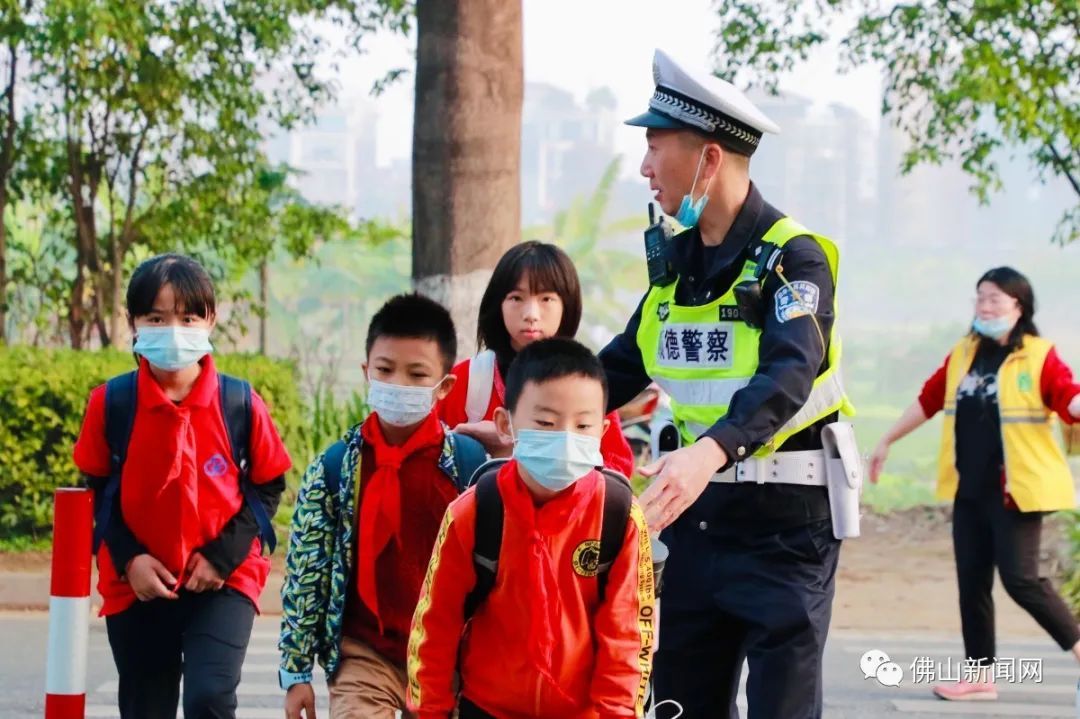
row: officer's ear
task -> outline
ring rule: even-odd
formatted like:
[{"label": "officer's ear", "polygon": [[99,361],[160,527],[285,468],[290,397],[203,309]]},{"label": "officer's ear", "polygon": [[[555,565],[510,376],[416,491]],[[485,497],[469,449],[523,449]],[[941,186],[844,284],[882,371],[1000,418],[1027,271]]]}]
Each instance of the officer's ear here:
[{"label": "officer's ear", "polygon": [[708,187],[713,179],[714,180],[728,161],[730,154],[721,147],[718,143],[708,142],[703,149],[703,154],[701,176],[699,182],[703,180]]}]

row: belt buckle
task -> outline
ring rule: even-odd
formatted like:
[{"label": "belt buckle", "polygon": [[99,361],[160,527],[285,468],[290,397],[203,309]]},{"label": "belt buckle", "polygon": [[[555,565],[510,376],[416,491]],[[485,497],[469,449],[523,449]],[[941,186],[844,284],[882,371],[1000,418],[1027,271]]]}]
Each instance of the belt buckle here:
[{"label": "belt buckle", "polygon": [[761,469],[761,460],[756,458],[751,458],[741,462],[736,465],[736,482],[741,483],[748,482],[755,483],[760,485],[765,483],[765,479]]}]

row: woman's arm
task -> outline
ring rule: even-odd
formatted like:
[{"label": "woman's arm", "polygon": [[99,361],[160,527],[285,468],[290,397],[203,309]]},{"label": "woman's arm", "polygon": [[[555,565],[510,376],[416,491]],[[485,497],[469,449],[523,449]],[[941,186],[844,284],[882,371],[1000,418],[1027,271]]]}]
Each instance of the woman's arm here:
[{"label": "woman's arm", "polygon": [[886,433],[882,438],[870,458],[870,482],[877,483],[887,457],[889,449],[892,444],[912,432],[926,422],[928,418],[920,401],[915,401],[908,407],[897,421]]}]

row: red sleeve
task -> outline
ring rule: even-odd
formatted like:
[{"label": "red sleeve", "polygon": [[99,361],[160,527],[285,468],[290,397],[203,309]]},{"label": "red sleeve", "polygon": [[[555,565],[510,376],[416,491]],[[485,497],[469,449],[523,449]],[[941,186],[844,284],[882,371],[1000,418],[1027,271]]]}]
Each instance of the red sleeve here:
[{"label": "red sleeve", "polygon": [[622,550],[611,567],[604,602],[596,612],[594,626],[597,653],[590,691],[591,702],[600,717],[628,717],[643,716],[644,696],[651,671],[657,617],[655,604],[650,539],[644,517],[638,503],[633,501]]},{"label": "red sleeve", "polygon": [[1070,403],[1080,392],[1080,384],[1075,383],[1072,371],[1064,362],[1057,353],[1056,349],[1052,348],[1046,358],[1041,375],[1041,392],[1045,406],[1057,414],[1061,420],[1068,424],[1073,424],[1079,421],[1071,415],[1068,409]]},{"label": "red sleeve", "polygon": [[947,356],[944,362],[925,383],[920,393],[918,400],[923,410],[924,416],[929,419],[943,409],[945,400],[946,378],[949,356]]},{"label": "red sleeve", "polygon": [[632,477],[635,467],[633,452],[621,429],[621,421],[617,411],[613,411],[606,417],[611,423],[601,439],[601,453],[603,457],[605,466],[619,472],[628,478]]},{"label": "red sleeve", "polygon": [[262,399],[256,392],[252,391],[252,421],[250,443],[249,447],[252,467],[251,481],[256,484],[261,484],[278,478],[291,468],[292,461],[273,423],[267,407]]},{"label": "red sleeve", "polygon": [[107,477],[111,469],[110,453],[105,434],[105,386],[101,385],[93,390],[90,394],[81,429],[74,447],[73,455],[74,461],[79,470],[85,474],[96,477]]},{"label": "red sleeve", "polygon": [[441,401],[438,409],[440,418],[451,430],[467,421],[465,407],[468,389],[469,369],[469,360],[463,360],[454,367],[451,372],[457,379],[456,383],[446,398]]},{"label": "red sleeve", "polygon": [[474,490],[469,490],[448,507],[436,540],[413,618],[407,652],[408,687],[407,700],[410,709],[418,714],[419,719],[448,719],[457,703],[454,683],[458,662],[459,647],[464,627],[464,607],[466,598],[476,582],[472,559],[475,515]]}]

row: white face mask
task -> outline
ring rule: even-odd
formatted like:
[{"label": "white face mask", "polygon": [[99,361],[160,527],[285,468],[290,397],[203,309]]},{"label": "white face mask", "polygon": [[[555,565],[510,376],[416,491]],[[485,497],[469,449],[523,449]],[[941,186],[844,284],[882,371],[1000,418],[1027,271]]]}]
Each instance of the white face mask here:
[{"label": "white face mask", "polygon": [[404,386],[382,382],[369,378],[369,390],[367,401],[372,410],[378,414],[379,418],[391,426],[406,427],[420,423],[431,413],[435,403],[435,393],[439,385],[432,387]]},{"label": "white face mask", "polygon": [[212,351],[212,346],[209,339],[210,329],[201,327],[157,326],[144,326],[136,329],[135,341],[133,351],[142,356],[151,364],[163,370],[174,372],[190,367]]}]

